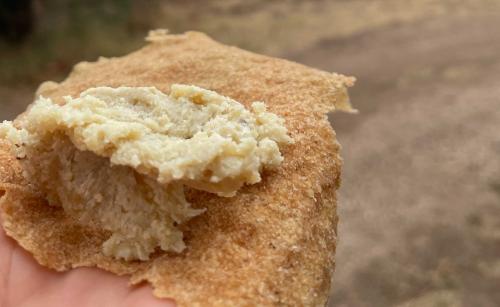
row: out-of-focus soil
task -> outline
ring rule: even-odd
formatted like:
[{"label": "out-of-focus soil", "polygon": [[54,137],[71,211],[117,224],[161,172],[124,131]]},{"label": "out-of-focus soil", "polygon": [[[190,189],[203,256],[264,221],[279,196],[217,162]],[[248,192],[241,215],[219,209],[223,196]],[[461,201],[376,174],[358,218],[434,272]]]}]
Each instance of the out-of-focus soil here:
[{"label": "out-of-focus soil", "polygon": [[[484,0],[468,1],[399,0],[313,1],[200,1],[187,5],[182,1],[159,2],[146,13],[135,13],[133,21],[146,27],[166,27],[175,32],[191,29],[203,30],[222,41],[256,51],[283,57],[323,69],[356,76],[359,80],[351,92],[352,101],[360,111],[359,115],[333,114],[330,118],[342,145],[345,163],[339,205],[340,220],[336,270],[330,306],[500,306],[500,2]],[[0,119],[11,118],[31,100],[34,85],[10,86],[0,86]]]},{"label": "out-of-focus soil", "polygon": [[500,52],[500,20],[497,15],[482,14],[476,16],[430,19],[412,23],[385,27],[340,40],[326,40],[294,57],[298,61],[323,68],[352,74],[358,77],[358,84],[352,91],[352,100],[362,113],[354,117],[338,114],[330,117],[344,150],[345,167],[339,207],[340,219],[340,240],[331,306],[500,306]]}]

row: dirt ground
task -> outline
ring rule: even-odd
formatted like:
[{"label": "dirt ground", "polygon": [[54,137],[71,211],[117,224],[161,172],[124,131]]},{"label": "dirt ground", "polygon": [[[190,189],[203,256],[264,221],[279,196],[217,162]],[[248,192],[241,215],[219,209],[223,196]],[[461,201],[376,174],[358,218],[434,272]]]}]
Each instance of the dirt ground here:
[{"label": "dirt ground", "polygon": [[[339,205],[340,222],[337,264],[330,306],[500,306],[500,5],[498,1],[366,0],[346,1],[246,1],[232,0],[189,5],[181,1],[158,1],[154,10],[132,16],[139,27],[167,27],[173,32],[195,29],[203,30],[222,41],[267,54],[283,57],[326,70],[357,76],[358,82],[351,92],[351,100],[360,111],[358,115],[332,114],[331,121],[343,146],[344,172]],[[5,82],[0,87],[0,119],[10,119],[30,101],[36,84]]]},{"label": "dirt ground", "polygon": [[295,57],[300,62],[353,74],[358,77],[357,87],[352,90],[352,99],[361,112],[359,116],[332,115],[332,123],[344,148],[345,167],[340,202],[340,241],[331,306],[500,306],[500,147],[500,30],[500,17],[492,15],[429,19],[414,23],[386,27],[337,41],[325,41]]}]

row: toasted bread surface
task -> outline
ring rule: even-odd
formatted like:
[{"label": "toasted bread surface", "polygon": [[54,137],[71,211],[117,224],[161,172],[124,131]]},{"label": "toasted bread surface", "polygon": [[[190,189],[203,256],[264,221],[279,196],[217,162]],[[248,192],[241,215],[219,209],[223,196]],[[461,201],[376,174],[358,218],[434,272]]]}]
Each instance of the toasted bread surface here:
[{"label": "toasted bread surface", "polygon": [[36,93],[62,103],[66,94],[75,97],[88,88],[100,86],[153,86],[166,93],[174,83],[191,84],[215,91],[241,102],[248,108],[253,101],[264,101],[269,110],[285,118],[288,131],[295,143],[281,149],[285,160],[277,170],[264,171],[261,183],[243,187],[234,197],[225,198],[197,190],[188,190],[187,197],[195,208],[207,208],[206,212],[182,225],[187,249],[180,254],[158,252],[147,262],[127,262],[104,256],[99,248],[109,235],[106,231],[82,227],[65,215],[62,209],[49,206],[22,175],[22,167],[9,151],[7,142],[0,142],[0,189],[3,226],[7,234],[32,254],[40,264],[61,271],[83,266],[95,266],[119,274],[130,274],[132,283],[147,281],[153,285],[155,296],[172,298],[181,306],[286,305],[324,305],[328,297],[335,260],[334,256],[337,238],[336,190],[340,181],[341,160],[335,134],[326,118],[326,112],[338,109],[351,111],[346,90],[353,82],[352,78],[320,71],[296,63],[255,54],[218,43],[201,33],[190,32],[180,35],[156,35],[146,47],[120,58],[102,59],[93,63],[84,62],[76,65],[68,78],[61,83],[45,82]]}]

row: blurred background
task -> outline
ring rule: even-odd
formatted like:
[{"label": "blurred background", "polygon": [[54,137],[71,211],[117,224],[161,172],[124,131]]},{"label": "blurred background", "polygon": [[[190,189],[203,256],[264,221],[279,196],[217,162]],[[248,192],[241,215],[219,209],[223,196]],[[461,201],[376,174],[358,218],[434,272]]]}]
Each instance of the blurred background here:
[{"label": "blurred background", "polygon": [[337,265],[330,306],[500,306],[500,0],[381,0],[293,1],[227,0],[223,1],[55,0],[0,0],[0,120],[12,119],[32,101],[35,88],[44,80],[62,81],[76,62],[96,60],[100,56],[121,56],[144,45],[143,38],[151,28],[167,28],[173,33],[194,30],[204,31],[219,41],[264,54],[281,57],[326,70],[356,76],[358,80],[351,92],[352,101],[360,111],[360,115],[332,114],[330,118],[342,144],[345,163],[339,206],[340,221]]}]

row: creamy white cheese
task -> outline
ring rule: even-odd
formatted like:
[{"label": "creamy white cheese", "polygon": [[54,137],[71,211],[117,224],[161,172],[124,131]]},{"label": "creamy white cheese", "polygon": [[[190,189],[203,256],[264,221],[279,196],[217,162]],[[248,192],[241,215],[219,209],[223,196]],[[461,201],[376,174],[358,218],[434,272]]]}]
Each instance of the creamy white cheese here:
[{"label": "creamy white cheese", "polygon": [[103,245],[104,254],[128,260],[146,260],[157,247],[166,251],[181,252],[184,247],[181,231],[175,226],[204,211],[191,208],[184,196],[184,185],[228,197],[233,196],[241,186],[261,181],[260,171],[265,167],[277,167],[283,159],[278,146],[292,142],[281,118],[267,111],[264,102],[254,102],[250,110],[232,99],[195,86],[172,85],[169,96],[151,87],[90,88],[77,98],[67,97],[63,106],[41,96],[14,125],[10,122],[0,123],[0,136],[12,143],[26,170],[26,175],[46,196],[51,206],[62,206],[67,214],[86,226],[103,228],[110,231],[110,237]]}]

